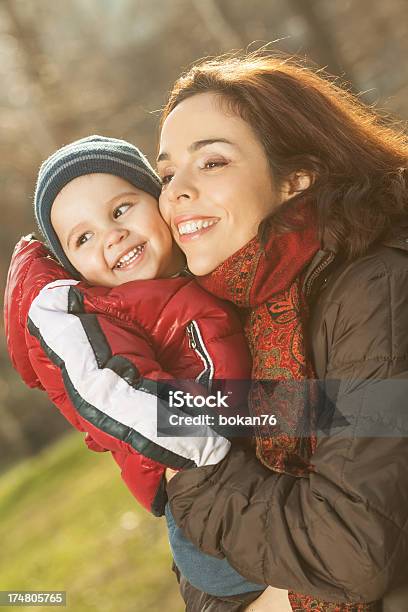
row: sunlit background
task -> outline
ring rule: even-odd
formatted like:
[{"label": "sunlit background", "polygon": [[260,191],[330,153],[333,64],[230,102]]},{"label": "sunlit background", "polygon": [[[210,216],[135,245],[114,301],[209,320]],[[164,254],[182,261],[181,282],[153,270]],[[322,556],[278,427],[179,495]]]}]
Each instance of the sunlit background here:
[{"label": "sunlit background", "polygon": [[[41,161],[57,148],[74,139],[94,133],[128,139],[142,148],[152,160],[156,149],[159,110],[174,79],[196,59],[240,48],[256,48],[273,40],[272,48],[305,57],[344,81],[369,104],[374,104],[402,121],[408,117],[408,3],[404,0],[377,2],[366,0],[153,0],[2,0],[0,4],[0,115],[1,255],[0,272],[4,283],[11,251],[18,237],[34,230],[32,199],[36,174]],[[3,341],[0,350],[0,472],[0,589],[66,589],[69,609],[76,611],[173,612],[184,610],[172,572],[163,521],[139,509],[122,483],[117,469],[108,454],[91,453],[41,392],[26,389],[11,368]]]}]

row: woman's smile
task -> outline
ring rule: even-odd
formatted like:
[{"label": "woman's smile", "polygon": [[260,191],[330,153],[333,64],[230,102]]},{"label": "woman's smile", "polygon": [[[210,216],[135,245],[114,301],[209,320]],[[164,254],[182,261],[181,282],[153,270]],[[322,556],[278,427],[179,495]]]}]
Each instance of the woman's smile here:
[{"label": "woman's smile", "polygon": [[220,219],[212,217],[200,217],[188,215],[185,215],[174,218],[174,222],[175,226],[179,235],[179,241],[183,243],[189,240],[194,240],[199,238],[213,229]]}]

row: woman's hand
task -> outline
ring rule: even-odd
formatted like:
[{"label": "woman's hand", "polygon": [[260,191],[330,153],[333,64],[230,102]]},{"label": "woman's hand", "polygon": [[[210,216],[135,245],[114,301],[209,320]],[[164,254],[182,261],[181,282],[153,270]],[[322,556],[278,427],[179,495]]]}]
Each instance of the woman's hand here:
[{"label": "woman's hand", "polygon": [[165,473],[165,477],[167,482],[168,482],[178,473],[177,471],[170,468],[166,468]]},{"label": "woman's hand", "polygon": [[292,612],[292,608],[289,602],[288,595],[288,591],[269,586],[258,598],[244,609],[244,612]]}]

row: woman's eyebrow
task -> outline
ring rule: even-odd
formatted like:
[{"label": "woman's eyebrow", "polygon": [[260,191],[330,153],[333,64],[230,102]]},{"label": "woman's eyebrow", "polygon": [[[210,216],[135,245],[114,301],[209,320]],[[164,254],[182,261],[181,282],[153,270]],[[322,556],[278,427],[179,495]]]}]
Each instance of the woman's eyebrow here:
[{"label": "woman's eyebrow", "polygon": [[[237,146],[234,143],[224,138],[215,138],[211,139],[208,139],[196,141],[191,144],[187,149],[189,153],[195,152],[204,147],[216,143],[225,143],[233,146]],[[170,155],[165,152],[161,152],[157,158],[157,163],[163,161],[167,161],[170,159]]]}]

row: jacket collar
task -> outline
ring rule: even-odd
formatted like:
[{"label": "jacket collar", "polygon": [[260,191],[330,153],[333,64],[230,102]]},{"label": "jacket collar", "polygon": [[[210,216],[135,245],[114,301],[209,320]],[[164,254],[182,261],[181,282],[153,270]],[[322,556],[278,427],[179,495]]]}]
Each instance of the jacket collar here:
[{"label": "jacket collar", "polygon": [[[303,289],[307,298],[309,299],[316,295],[319,291],[326,283],[330,274],[344,261],[344,258],[340,255],[332,248],[321,248],[315,255],[307,267],[304,274],[303,281]],[[408,252],[408,226],[404,226],[393,231],[380,243],[384,246],[392,248],[396,248]]]},{"label": "jacket collar", "polygon": [[307,267],[304,273],[302,286],[304,294],[307,300],[309,300],[317,294],[319,290],[325,283],[330,273],[339,263],[337,253],[328,249],[319,249]]}]

